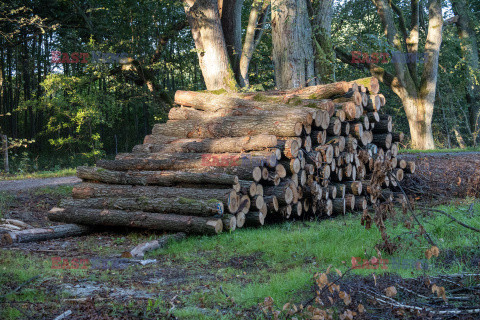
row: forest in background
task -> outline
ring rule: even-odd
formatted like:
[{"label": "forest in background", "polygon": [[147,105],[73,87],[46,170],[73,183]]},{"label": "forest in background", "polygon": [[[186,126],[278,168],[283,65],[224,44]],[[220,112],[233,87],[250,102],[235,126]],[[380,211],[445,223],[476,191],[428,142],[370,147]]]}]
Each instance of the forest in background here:
[{"label": "forest in background", "polygon": [[[182,0],[111,1],[16,0],[0,3],[0,133],[9,137],[11,171],[51,170],[91,163],[100,158],[110,158],[121,152],[128,152],[150,132],[154,122],[165,122],[176,90],[206,90],[206,86],[198,58],[201,54],[195,44]],[[366,63],[353,62],[352,52],[366,53],[371,59],[373,53],[390,53],[387,62],[377,64],[388,73],[398,73],[399,64],[391,59],[394,52],[409,48],[410,43],[396,43],[397,37],[390,38],[383,30],[394,28],[408,40],[413,30],[417,30],[418,52],[423,53],[429,27],[429,6],[437,1],[390,1],[391,22],[379,13],[379,8],[388,1],[332,1],[306,0],[309,13],[309,22],[314,43],[315,83],[326,83],[369,76],[372,70]],[[444,20],[438,66],[432,124],[433,137],[437,148],[476,146],[478,142],[478,46],[476,40],[480,31],[480,2],[463,0],[439,1]],[[255,29],[252,34],[251,60],[247,69],[247,82],[237,77],[238,87],[234,90],[249,91],[274,89],[276,84],[273,52],[275,37],[271,18],[279,11],[267,1],[224,1],[224,5],[235,4],[240,18],[238,23],[244,50],[249,36],[248,27],[253,10],[257,10]],[[388,85],[382,84],[381,90],[389,101],[386,112],[394,115],[395,127],[409,135],[409,124],[401,99]],[[425,63],[416,63],[417,74],[421,74]],[[233,60],[235,51],[229,48],[233,70],[237,65]],[[82,63],[81,53],[89,53],[86,63]],[[235,69],[236,74],[246,75]]]}]

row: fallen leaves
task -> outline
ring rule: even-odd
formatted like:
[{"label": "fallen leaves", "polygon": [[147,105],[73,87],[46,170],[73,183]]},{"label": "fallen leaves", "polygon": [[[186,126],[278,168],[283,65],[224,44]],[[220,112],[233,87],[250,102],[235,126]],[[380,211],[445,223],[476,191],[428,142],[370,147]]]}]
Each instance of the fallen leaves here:
[{"label": "fallen leaves", "polygon": [[441,297],[445,302],[447,301],[445,288],[444,287],[440,287],[435,284],[432,287],[432,293],[437,294],[437,297]]},{"label": "fallen leaves", "polygon": [[397,292],[396,288],[394,287],[396,286],[391,286],[385,289],[385,290],[387,297],[391,297],[389,298],[396,296]]},{"label": "fallen leaves", "polygon": [[426,250],[425,252],[425,256],[429,261],[433,256],[438,257],[440,252],[439,248],[435,246],[432,246],[432,247]]}]

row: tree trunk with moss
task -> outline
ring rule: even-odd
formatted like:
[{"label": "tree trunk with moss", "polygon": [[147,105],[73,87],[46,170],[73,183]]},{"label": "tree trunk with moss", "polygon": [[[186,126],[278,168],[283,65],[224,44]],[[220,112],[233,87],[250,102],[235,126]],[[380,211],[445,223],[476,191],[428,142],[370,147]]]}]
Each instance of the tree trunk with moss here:
[{"label": "tree trunk with moss", "polygon": [[315,55],[315,73],[317,77],[317,83],[320,84],[335,82],[335,62],[336,58],[331,37],[331,25],[333,9],[333,0],[318,0],[313,2],[312,10],[313,20],[312,18],[313,39]]},{"label": "tree trunk with moss", "polygon": [[[390,88],[402,101],[409,125],[413,149],[434,149],[434,142],[432,128],[432,120],[437,82],[439,53],[442,40],[442,32],[443,24],[441,0],[430,0],[428,7],[429,17],[428,30],[424,50],[424,65],[421,75],[417,68],[417,61],[402,61],[398,60],[393,62],[394,73],[390,73],[371,62],[356,63],[351,55],[345,53],[337,48],[335,48],[336,53],[343,62],[367,69],[374,76]],[[401,9],[392,2],[385,0],[374,0],[384,33],[389,43],[399,51],[405,51],[412,56],[417,58],[419,43],[419,5],[418,0],[411,0],[411,25],[408,31]],[[398,17],[400,22],[397,27],[394,17],[394,12]]]},{"label": "tree trunk with moss", "polygon": [[272,0],[272,30],[273,52],[273,59],[275,67],[275,79],[276,87],[281,90],[302,87],[315,84],[314,77],[314,72],[312,39],[312,32],[308,14],[306,1],[284,0]]},{"label": "tree trunk with moss", "polygon": [[458,17],[457,25],[458,33],[460,39],[462,55],[465,62],[466,76],[467,80],[466,89],[466,98],[468,105],[470,130],[473,134],[474,144],[476,144],[476,141],[480,133],[480,80],[478,46],[473,24],[469,16],[468,5],[466,0],[451,0],[453,10]]},{"label": "tree trunk with moss", "polygon": [[234,73],[230,64],[220,18],[218,7],[218,2],[214,0],[185,0],[184,2],[186,15],[191,29],[197,52],[201,69],[207,90],[216,90],[223,89],[229,91],[236,91],[238,87],[235,78]]}]

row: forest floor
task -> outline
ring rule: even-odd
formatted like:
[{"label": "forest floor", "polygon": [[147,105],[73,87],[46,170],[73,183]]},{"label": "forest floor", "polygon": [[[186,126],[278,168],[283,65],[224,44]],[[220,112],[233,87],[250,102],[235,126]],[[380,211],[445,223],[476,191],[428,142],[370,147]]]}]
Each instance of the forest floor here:
[{"label": "forest floor", "polygon": [[[366,309],[354,319],[424,318],[430,312],[442,311],[442,315],[431,313],[440,318],[452,318],[456,312],[471,313],[471,319],[478,319],[480,300],[480,233],[462,227],[443,214],[417,210],[416,214],[440,250],[439,256],[426,259],[431,246],[423,236],[408,228],[406,215],[398,211],[387,220],[387,231],[396,248],[389,254],[377,250],[382,244],[380,233],[376,227],[366,229],[360,222],[361,215],[353,214],[315,221],[292,221],[257,229],[241,229],[214,237],[191,236],[186,239],[148,253],[143,261],[121,258],[122,253],[143,242],[159,238],[163,233],[134,230],[105,231],[79,237],[24,244],[15,244],[0,248],[0,319],[52,319],[68,310],[73,313],[65,319],[241,319],[274,318],[277,312],[282,320],[290,317],[307,318],[306,311],[319,313],[326,308],[337,317]],[[71,194],[71,185],[0,192],[0,213],[7,218],[19,219],[35,227],[53,225],[46,218],[46,213],[63,198]],[[440,206],[430,201],[431,206],[444,211],[472,227],[480,229],[480,202],[468,196],[461,199],[455,198]],[[332,293],[324,289],[317,298],[319,278],[330,266],[332,271],[326,276],[340,289]],[[358,269],[352,269],[352,259],[365,263]],[[375,265],[375,259],[383,259],[382,269]],[[392,290],[394,286],[397,294],[388,298]],[[347,291],[350,302],[343,293]]]}]

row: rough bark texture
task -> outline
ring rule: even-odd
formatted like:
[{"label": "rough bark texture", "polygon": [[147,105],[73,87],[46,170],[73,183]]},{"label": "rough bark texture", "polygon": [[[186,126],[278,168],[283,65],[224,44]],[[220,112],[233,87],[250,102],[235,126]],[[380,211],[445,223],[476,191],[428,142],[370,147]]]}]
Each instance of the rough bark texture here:
[{"label": "rough bark texture", "polygon": [[221,173],[201,173],[182,171],[124,171],[126,172],[113,171],[97,167],[77,167],[77,176],[84,180],[97,181],[112,184],[145,185],[172,186],[186,184],[186,183],[209,184],[216,184],[230,186],[238,182],[238,176]]},{"label": "rough bark texture", "polygon": [[318,83],[329,83],[335,81],[335,62],[336,58],[331,38],[331,25],[333,9],[333,0],[322,0],[314,2],[312,23],[314,48],[315,54],[315,73],[317,77]]},{"label": "rough bark texture", "polygon": [[466,0],[451,0],[452,4],[453,10],[458,17],[457,25],[458,33],[461,43],[462,54],[465,64],[467,77],[466,94],[466,99],[468,104],[470,129],[474,136],[475,142],[480,133],[480,86],[479,82],[480,74],[478,47],[476,36],[473,23],[470,18],[470,13],[468,9],[468,5]]},{"label": "rough bark texture", "polygon": [[174,121],[169,121],[163,124],[156,124],[153,129],[152,135],[165,135],[176,136],[180,138],[210,138],[233,137],[240,137],[248,135],[269,134],[280,136],[300,136],[302,129],[302,125],[305,121],[305,115],[291,116],[286,117],[282,116],[277,117],[267,116],[250,116],[226,117],[215,120],[201,122],[196,120]]},{"label": "rough bark texture", "polygon": [[62,209],[54,208],[48,213],[48,218],[52,221],[83,224],[90,225],[119,226],[150,229],[155,230],[161,230],[173,232],[181,232],[197,234],[217,234],[222,232],[223,224],[221,219],[207,218],[200,217],[169,214],[153,213],[138,211],[130,211],[101,209],[69,208]]},{"label": "rough bark texture", "polygon": [[273,59],[275,67],[275,77],[276,87],[282,90],[292,88],[297,88],[314,84],[314,72],[312,39],[312,33],[308,15],[306,1],[284,0],[272,0],[272,30],[273,52]]},{"label": "rough bark texture", "polygon": [[203,77],[208,90],[213,90],[224,89],[228,91],[236,91],[238,87],[229,60],[218,8],[218,2],[215,0],[184,0],[185,10],[195,44]]},{"label": "rough bark texture", "polygon": [[32,242],[49,240],[53,239],[62,238],[87,234],[93,232],[94,228],[89,226],[85,226],[74,224],[68,224],[64,225],[61,225],[44,228],[37,228],[15,231],[11,231],[4,234],[2,236],[1,242],[4,244]]},{"label": "rough bark texture", "polygon": [[148,198],[144,197],[130,198],[123,198],[109,197],[81,199],[63,199],[60,203],[60,207],[78,207],[100,209],[138,210],[147,212],[172,213],[181,215],[210,216],[222,216],[224,213],[224,207],[223,203],[215,199],[205,200],[201,200],[189,198],[164,198],[160,194],[156,197]]},{"label": "rough bark texture", "polygon": [[132,152],[145,152],[182,153],[214,153],[235,152],[239,152],[261,150],[277,146],[277,138],[273,135],[258,135],[254,136],[249,136],[229,138],[211,139],[177,139],[168,144],[146,144],[135,146]]}]

